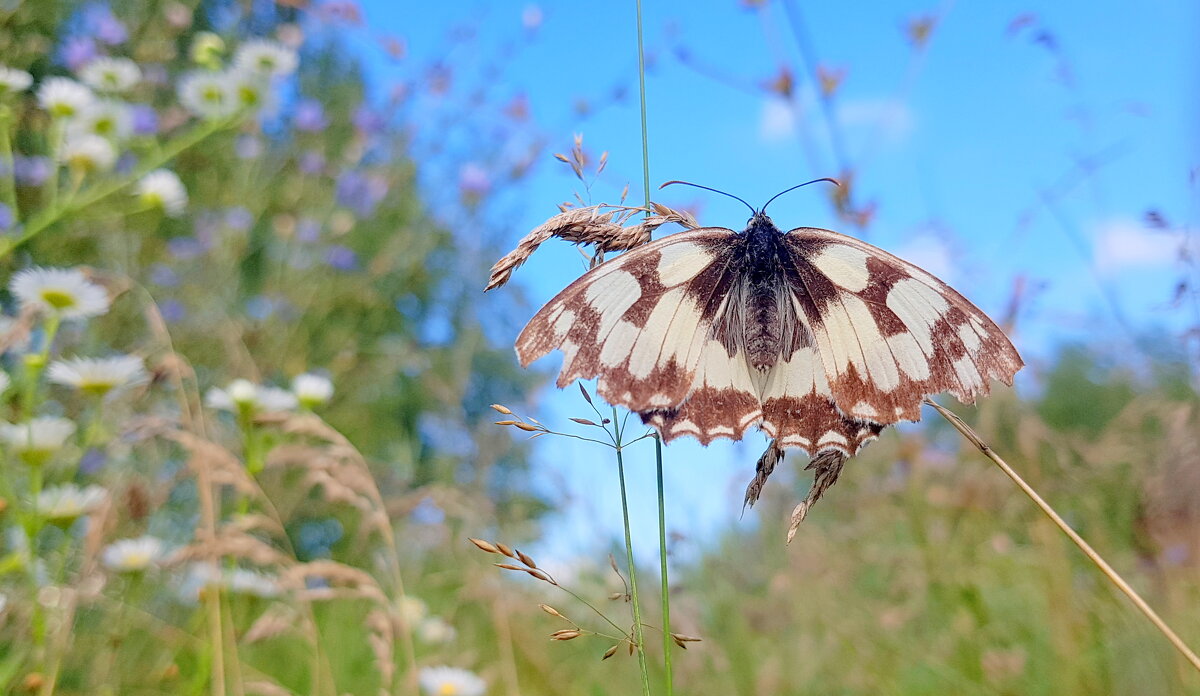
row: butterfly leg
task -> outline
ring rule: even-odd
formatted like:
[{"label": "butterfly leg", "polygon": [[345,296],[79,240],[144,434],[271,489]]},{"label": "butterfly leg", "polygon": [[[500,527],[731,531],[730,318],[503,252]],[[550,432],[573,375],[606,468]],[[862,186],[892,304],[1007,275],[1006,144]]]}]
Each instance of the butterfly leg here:
[{"label": "butterfly leg", "polygon": [[754,478],[747,487],[744,500],[743,513],[747,506],[752,508],[759,498],[763,487],[776,466],[784,458],[784,449],[778,445],[778,440],[772,439],[766,450],[759,459],[756,465],[756,473]]},{"label": "butterfly leg", "polygon": [[798,504],[792,512],[787,539],[790,543],[812,506],[819,500],[826,490],[836,482],[848,457],[842,452],[835,450],[825,450],[812,459],[806,469],[815,469],[816,473],[811,488],[805,499]]}]

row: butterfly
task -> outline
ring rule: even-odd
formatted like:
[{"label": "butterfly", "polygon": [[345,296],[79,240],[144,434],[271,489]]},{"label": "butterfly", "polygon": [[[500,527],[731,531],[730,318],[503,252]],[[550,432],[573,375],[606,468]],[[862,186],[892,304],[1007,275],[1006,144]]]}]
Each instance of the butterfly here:
[{"label": "butterfly", "polygon": [[891,424],[920,420],[923,399],[946,391],[968,405],[989,392],[991,379],[1009,385],[1024,363],[1004,332],[970,301],[926,271],[866,242],[830,230],[802,227],[783,233],[763,211],[751,207],[753,214],[743,232],[715,226],[682,231],[636,247],[589,270],[539,310],[516,339],[516,354],[524,366],[556,349],[564,354],[558,387],[595,377],[602,398],[636,413],[667,442],[688,435],[706,445],[719,438],[739,439],[755,427],[773,439],[746,494],[750,505],[786,448],[804,450],[818,472],[811,503],[837,478],[843,464]]}]

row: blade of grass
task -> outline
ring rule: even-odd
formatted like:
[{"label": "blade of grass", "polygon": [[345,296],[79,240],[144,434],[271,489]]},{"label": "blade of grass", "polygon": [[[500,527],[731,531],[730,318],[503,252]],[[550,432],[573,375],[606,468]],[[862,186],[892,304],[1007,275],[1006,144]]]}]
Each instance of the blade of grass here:
[{"label": "blade of grass", "polygon": [[1068,536],[1112,583],[1123,593],[1196,669],[1200,672],[1200,659],[1131,586],[1076,532],[1066,522],[1029,484],[983,441],[977,433],[956,415],[930,399],[923,402],[932,407],[969,441],[1004,472],[1064,534]]},{"label": "blade of grass", "polygon": [[[615,449],[617,458],[624,528],[624,533],[634,625],[634,634],[642,684],[642,692],[644,696],[650,696],[649,676],[645,652],[644,635],[636,576],[636,570],[632,547],[632,541],[621,440],[622,430],[617,429],[617,445]],[[615,407],[613,413],[614,429],[617,422]]]}]

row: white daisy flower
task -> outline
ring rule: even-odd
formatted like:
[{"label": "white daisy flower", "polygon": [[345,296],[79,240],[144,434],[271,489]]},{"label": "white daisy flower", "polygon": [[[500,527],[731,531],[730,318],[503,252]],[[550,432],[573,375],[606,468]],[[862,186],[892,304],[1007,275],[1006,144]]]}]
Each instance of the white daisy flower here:
[{"label": "white daisy flower", "polygon": [[161,539],[147,535],[139,538],[123,539],[109,545],[103,550],[101,558],[103,564],[112,571],[124,573],[133,573],[145,571],[163,558],[164,554],[164,545]]},{"label": "white daisy flower", "polygon": [[44,80],[38,90],[37,97],[41,106],[53,116],[61,118],[69,118],[74,117],[95,100],[93,92],[87,87],[71,79],[62,77],[52,77]]},{"label": "white daisy flower", "polygon": [[45,489],[39,494],[37,500],[37,509],[39,514],[53,524],[65,527],[69,526],[80,517],[95,511],[106,500],[108,493],[104,488],[96,485],[90,485],[82,489],[72,483]]},{"label": "white daisy flower", "polygon": [[307,373],[296,376],[292,381],[292,390],[301,405],[310,409],[328,402],[332,397],[334,390],[331,380],[321,375]]},{"label": "white daisy flower", "polygon": [[84,107],[71,121],[68,131],[68,140],[87,135],[94,135],[117,141],[128,139],[133,131],[133,110],[128,104],[114,100],[96,100]]},{"label": "white daisy flower", "polygon": [[258,393],[258,387],[247,379],[236,379],[223,389],[213,387],[206,393],[205,402],[208,407],[215,409],[235,412],[243,408],[253,409],[257,401]]},{"label": "white daisy flower", "polygon": [[108,293],[101,287],[92,283],[77,269],[44,268],[34,267],[19,271],[10,281],[9,290],[18,298],[22,309],[33,308],[50,313],[57,313],[61,319],[86,318],[103,314],[109,309]]},{"label": "white daisy flower", "polygon": [[421,641],[430,644],[445,644],[453,641],[457,634],[456,629],[449,623],[440,617],[427,617],[416,628],[416,634]]},{"label": "white daisy flower", "polygon": [[47,376],[49,381],[74,388],[89,394],[102,397],[116,390],[145,382],[149,378],[140,357],[128,355],[123,355],[107,358],[79,358],[55,361],[48,367]]},{"label": "white daisy flower", "polygon": [[4,66],[0,66],[0,97],[25,91],[32,85],[32,77],[29,72]]},{"label": "white daisy flower", "polygon": [[188,73],[179,83],[178,94],[181,104],[195,115],[205,118],[216,119],[227,117],[236,112],[239,106],[231,81],[226,74],[204,71]]},{"label": "white daisy flower", "polygon": [[8,600],[7,595],[0,593],[0,614],[2,614],[7,606]]},{"label": "white daisy flower", "polygon": [[281,590],[277,580],[274,576],[263,573],[241,568],[235,568],[226,575],[226,585],[231,593],[267,598],[278,596]]},{"label": "white daisy flower", "polygon": [[271,386],[261,386],[258,389],[257,402],[258,409],[265,412],[277,412],[294,410],[298,404],[298,400],[295,394],[287,390]]},{"label": "white daisy flower", "polygon": [[0,371],[0,394],[3,394],[11,385],[11,378],[7,372]]},{"label": "white daisy flower", "polygon": [[0,425],[0,437],[8,446],[9,450],[24,460],[28,465],[35,466],[43,464],[63,447],[76,430],[76,424],[68,419],[56,417],[39,417],[24,423]]},{"label": "white daisy flower", "polygon": [[135,62],[127,58],[119,57],[98,57],[87,64],[79,72],[79,76],[82,81],[97,91],[109,93],[123,93],[135,86],[142,78],[141,70]]},{"label": "white daisy flower", "polygon": [[178,175],[168,169],[158,169],[148,173],[137,185],[136,194],[144,204],[160,208],[170,217],[179,217],[185,211],[188,201],[188,194]]},{"label": "white daisy flower", "polygon": [[428,696],[483,696],[487,687],[486,682],[472,672],[463,669],[445,666],[420,668],[418,678],[421,689]]},{"label": "white daisy flower", "polygon": [[245,70],[267,78],[282,77],[290,74],[296,70],[298,63],[298,58],[296,53],[277,42],[264,39],[255,39],[243,43],[234,55],[233,64],[238,70]]},{"label": "white daisy flower", "polygon": [[246,70],[238,69],[226,73],[232,91],[235,96],[238,108],[251,113],[268,112],[274,109],[273,95],[268,79],[256,73]]},{"label": "white daisy flower", "polygon": [[87,105],[75,118],[71,119],[71,127],[67,129],[67,140],[83,136],[99,136],[117,141],[128,139],[133,133],[133,110],[128,103],[111,100],[98,100]]},{"label": "white daisy flower", "polygon": [[90,173],[109,170],[115,164],[117,156],[116,150],[108,139],[98,135],[88,134],[79,134],[68,137],[65,141],[59,154],[60,161],[72,168],[86,173]]}]

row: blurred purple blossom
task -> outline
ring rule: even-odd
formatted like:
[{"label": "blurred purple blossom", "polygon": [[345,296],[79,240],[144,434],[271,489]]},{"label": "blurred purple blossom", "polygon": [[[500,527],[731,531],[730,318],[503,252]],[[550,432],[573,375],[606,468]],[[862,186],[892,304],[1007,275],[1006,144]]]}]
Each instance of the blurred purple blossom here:
[{"label": "blurred purple blossom", "polygon": [[177,237],[170,240],[167,244],[167,248],[172,257],[178,260],[190,260],[198,257],[205,253],[206,247],[200,240],[194,237]]},{"label": "blurred purple blossom", "polygon": [[10,230],[15,222],[13,213],[11,207],[0,202],[0,232],[6,232]]},{"label": "blurred purple blossom", "polygon": [[297,130],[308,132],[318,132],[324,130],[329,124],[322,104],[314,99],[306,98],[299,101],[295,109],[294,126]]},{"label": "blurred purple blossom", "polygon": [[186,315],[186,310],[181,302],[173,298],[164,300],[159,303],[159,309],[163,319],[169,323],[174,323],[182,320]]},{"label": "blurred purple blossom", "polygon": [[116,18],[108,4],[95,4],[86,9],[85,24],[88,34],[94,36],[104,43],[112,46],[119,45],[128,40],[128,31],[123,23]]},{"label": "blurred purple blossom", "polygon": [[137,159],[132,153],[124,152],[119,157],[114,167],[114,171],[118,174],[122,175],[126,175],[132,172],[137,163]]},{"label": "blurred purple blossom", "polygon": [[159,121],[158,115],[154,108],[145,104],[134,104],[132,107],[132,115],[133,131],[136,135],[143,136],[155,135],[158,131]]},{"label": "blurred purple blossom", "polygon": [[374,211],[379,202],[385,197],[388,191],[388,183],[385,178],[375,175],[365,175],[359,172],[351,170],[343,173],[339,176],[336,185],[336,193],[338,204],[350,209],[360,217],[369,217]]},{"label": "blurred purple blossom", "polygon": [[445,513],[432,498],[426,497],[421,500],[413,509],[410,514],[410,518],[415,524],[430,525],[437,525],[442,523],[445,519]]},{"label": "blurred purple blossom", "polygon": [[326,162],[324,156],[321,152],[313,150],[308,150],[301,154],[298,164],[300,171],[309,175],[316,175],[321,173],[324,169]]},{"label": "blurred purple blossom", "polygon": [[482,166],[475,162],[468,162],[461,167],[459,174],[459,186],[461,191],[465,196],[477,198],[486,195],[491,187],[491,179],[489,174]]},{"label": "blurred purple blossom", "polygon": [[155,86],[162,87],[168,85],[170,78],[169,74],[165,66],[160,63],[148,63],[142,65],[143,82]]},{"label": "blurred purple blossom", "polygon": [[36,187],[42,185],[48,177],[52,168],[49,158],[41,156],[18,156],[14,157],[14,177],[19,185]]},{"label": "blurred purple blossom", "polygon": [[103,450],[96,448],[88,448],[82,456],[79,463],[79,472],[86,475],[96,474],[104,466],[107,461],[107,456]]},{"label": "blurred purple blossom", "polygon": [[263,148],[261,140],[255,136],[251,135],[240,135],[235,142],[235,152],[238,157],[242,159],[253,159],[258,157],[262,154]]},{"label": "blurred purple blossom", "polygon": [[341,245],[331,245],[326,251],[325,259],[327,264],[335,270],[348,271],[356,270],[358,266],[358,258],[356,252],[349,248]]},{"label": "blurred purple blossom", "polygon": [[367,104],[362,104],[355,112],[352,119],[354,127],[363,135],[372,135],[382,130],[386,124],[384,118]]},{"label": "blurred purple blossom", "polygon": [[320,237],[321,225],[318,221],[312,218],[305,217],[298,222],[296,230],[296,239],[301,242],[310,243],[318,241]]},{"label": "blurred purple blossom", "polygon": [[60,50],[60,58],[67,68],[73,71],[77,71],[90,62],[97,56],[96,42],[91,38],[86,36],[74,36],[67,38]]},{"label": "blurred purple blossom", "polygon": [[154,284],[163,287],[174,287],[178,285],[179,279],[177,274],[173,269],[166,265],[162,264],[155,264],[150,271],[150,281]]},{"label": "blurred purple blossom", "polygon": [[241,231],[248,230],[254,223],[254,215],[246,208],[242,206],[235,206],[230,208],[226,211],[224,220],[226,226],[234,230]]}]

